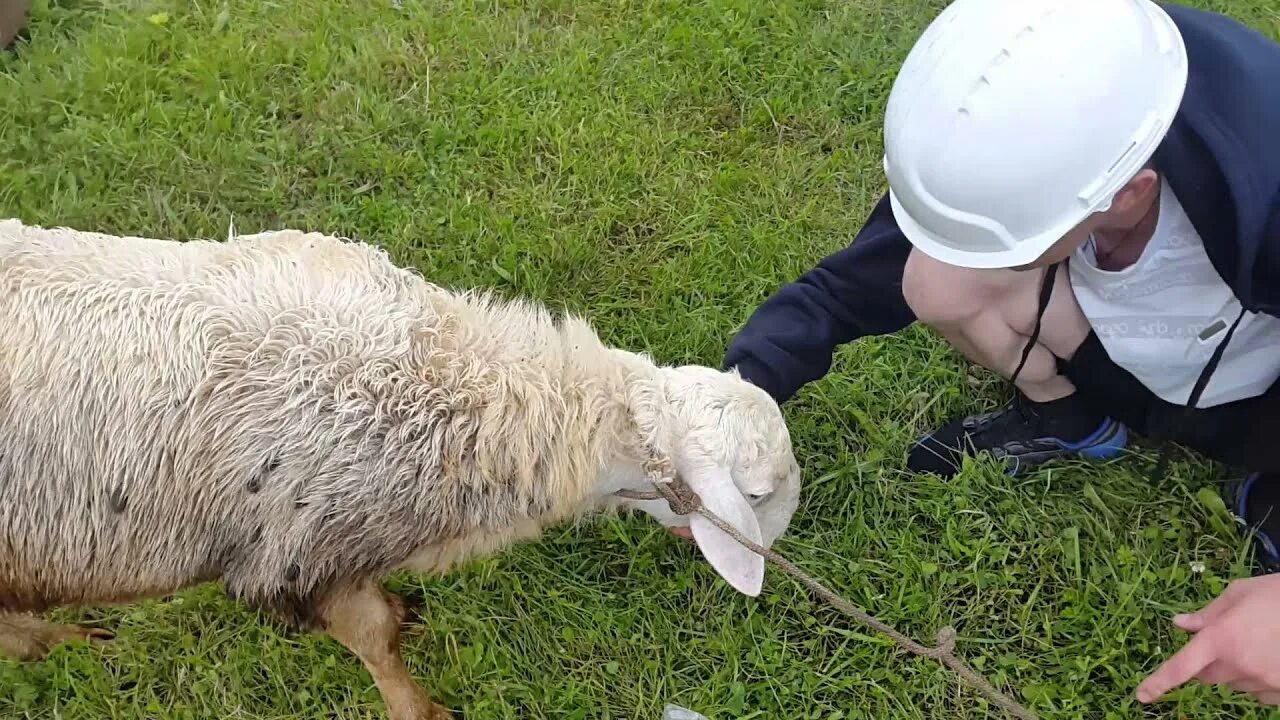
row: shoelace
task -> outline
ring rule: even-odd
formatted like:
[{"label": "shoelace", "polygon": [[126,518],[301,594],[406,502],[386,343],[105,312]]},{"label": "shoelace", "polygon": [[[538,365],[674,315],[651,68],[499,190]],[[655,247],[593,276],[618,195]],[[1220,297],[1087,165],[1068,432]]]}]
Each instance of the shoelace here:
[{"label": "shoelace", "polygon": [[1016,386],[1016,382],[1025,367],[1031,353],[1038,341],[1042,328],[1043,318],[1051,299],[1059,266],[1058,262],[1047,267],[1041,279],[1035,323],[1031,334],[1021,354],[1020,361],[1009,381]]}]

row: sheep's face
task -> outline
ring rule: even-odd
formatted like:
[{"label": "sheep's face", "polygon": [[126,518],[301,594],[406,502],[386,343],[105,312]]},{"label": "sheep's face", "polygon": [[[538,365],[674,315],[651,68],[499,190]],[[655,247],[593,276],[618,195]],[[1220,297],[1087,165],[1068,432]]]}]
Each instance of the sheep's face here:
[{"label": "sheep's face", "polygon": [[[663,370],[665,405],[661,442],[680,476],[702,498],[703,504],[759,544],[769,547],[784,533],[798,504],[801,483],[800,469],[793,454],[790,436],[779,407],[769,395],[732,372],[721,372],[705,367],[682,367]],[[732,586],[751,596],[759,592],[765,562],[700,516],[676,517],[663,502],[641,503],[639,507],[678,535],[693,538],[704,555]]]}]

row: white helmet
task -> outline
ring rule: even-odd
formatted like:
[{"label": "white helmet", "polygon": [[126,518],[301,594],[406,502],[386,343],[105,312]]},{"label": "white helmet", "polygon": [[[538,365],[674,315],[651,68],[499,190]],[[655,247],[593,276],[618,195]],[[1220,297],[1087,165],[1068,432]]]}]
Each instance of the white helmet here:
[{"label": "white helmet", "polygon": [[1113,195],[1144,167],[1167,132],[1181,102],[1187,75],[1186,49],[1177,28],[1167,14],[1150,0],[956,0],[932,22],[909,54],[889,96],[886,115],[884,164],[894,215],[902,231],[917,248],[944,263],[975,268],[1002,268],[1031,264],[1090,214],[1108,209]]}]

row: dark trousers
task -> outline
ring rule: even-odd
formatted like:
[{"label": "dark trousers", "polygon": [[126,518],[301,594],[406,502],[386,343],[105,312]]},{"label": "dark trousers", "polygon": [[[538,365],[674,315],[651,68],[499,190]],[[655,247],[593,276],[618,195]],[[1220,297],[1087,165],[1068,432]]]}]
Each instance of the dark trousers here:
[{"label": "dark trousers", "polygon": [[1061,370],[1076,386],[1081,395],[1099,412],[1123,423],[1139,435],[1155,440],[1176,443],[1195,450],[1209,459],[1253,472],[1280,472],[1280,381],[1263,395],[1213,407],[1194,410],[1168,402],[1156,396],[1131,374],[1111,360],[1098,337],[1091,333],[1071,360],[1060,362]]}]

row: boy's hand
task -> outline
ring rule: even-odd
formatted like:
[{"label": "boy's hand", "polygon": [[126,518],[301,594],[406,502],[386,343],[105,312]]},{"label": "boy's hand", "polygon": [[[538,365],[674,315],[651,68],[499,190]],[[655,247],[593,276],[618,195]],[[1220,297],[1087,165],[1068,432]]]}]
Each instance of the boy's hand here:
[{"label": "boy's hand", "polygon": [[1251,578],[1231,583],[1219,597],[1197,613],[1174,617],[1174,625],[1194,635],[1190,642],[1147,678],[1137,689],[1137,699],[1143,703],[1150,703],[1169,691],[1193,679],[1206,684],[1225,685],[1239,692],[1250,694],[1265,705],[1280,705],[1280,575]]}]

